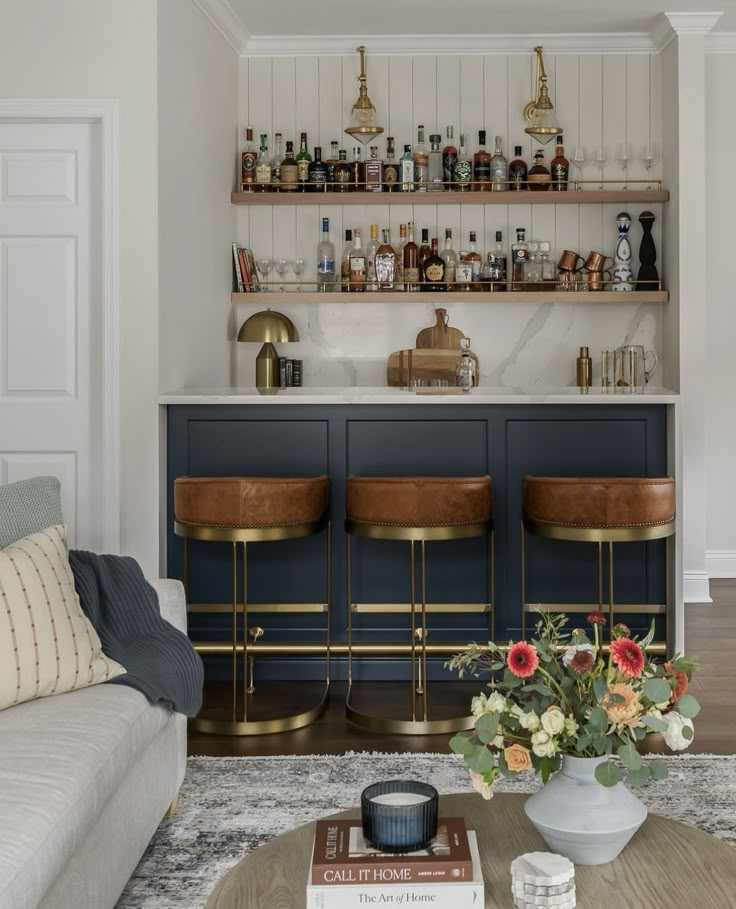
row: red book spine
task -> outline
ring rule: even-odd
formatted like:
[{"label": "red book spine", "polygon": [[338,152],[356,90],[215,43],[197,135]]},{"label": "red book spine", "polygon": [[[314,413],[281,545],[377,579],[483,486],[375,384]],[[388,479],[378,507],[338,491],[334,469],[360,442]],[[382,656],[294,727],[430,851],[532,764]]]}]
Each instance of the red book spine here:
[{"label": "red book spine", "polygon": [[243,292],[251,292],[252,289],[251,284],[251,277],[247,262],[247,258],[245,254],[245,250],[239,247],[238,251],[238,255],[241,271],[243,278]]}]

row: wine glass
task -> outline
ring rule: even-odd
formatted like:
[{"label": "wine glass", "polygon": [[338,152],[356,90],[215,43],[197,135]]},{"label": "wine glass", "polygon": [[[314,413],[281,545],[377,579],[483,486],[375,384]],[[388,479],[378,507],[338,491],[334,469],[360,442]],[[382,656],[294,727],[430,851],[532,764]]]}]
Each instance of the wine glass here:
[{"label": "wine glass", "polygon": [[627,189],[627,174],[631,161],[629,144],[625,142],[620,145],[617,159],[621,168],[624,173],[624,182],[622,187],[623,191]]},{"label": "wine glass", "polygon": [[647,143],[644,147],[642,157],[642,162],[647,172],[647,179],[650,181],[647,189],[652,189],[651,179],[651,175],[650,173],[653,166],[656,162],[656,154],[654,146],[652,143]]},{"label": "wine glass", "polygon": [[269,288],[267,285],[269,275],[273,266],[273,262],[271,258],[265,257],[257,260],[256,264],[257,270],[265,283],[263,288],[264,292],[268,292]]},{"label": "wine glass", "polygon": [[280,293],[284,293],[284,286],[283,282],[285,276],[289,270],[290,265],[289,260],[282,258],[274,260],[274,267],[281,280],[279,288]]},{"label": "wine glass", "polygon": [[292,269],[297,280],[296,290],[298,293],[301,289],[301,286],[299,282],[301,274],[303,273],[306,267],[306,260],[302,258],[296,258],[292,264]]},{"label": "wine glass", "polygon": [[600,172],[600,182],[599,189],[604,190],[603,181],[603,173],[607,163],[607,154],[604,146],[600,145],[596,149],[594,161]]},{"label": "wine glass", "polygon": [[573,153],[572,158],[573,164],[577,170],[578,174],[576,182],[576,189],[581,189],[580,183],[582,176],[582,172],[586,162],[585,149],[581,146],[576,146]]}]

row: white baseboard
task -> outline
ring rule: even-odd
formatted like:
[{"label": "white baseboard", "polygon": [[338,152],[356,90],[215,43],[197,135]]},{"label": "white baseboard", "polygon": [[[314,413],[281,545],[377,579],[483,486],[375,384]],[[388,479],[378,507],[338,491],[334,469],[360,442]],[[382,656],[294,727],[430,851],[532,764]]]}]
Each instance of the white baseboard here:
[{"label": "white baseboard", "polygon": [[710,595],[709,584],[709,574],[705,571],[691,571],[684,573],[683,594],[683,599],[684,603],[692,603],[709,604],[713,602]]},{"label": "white baseboard", "polygon": [[736,550],[712,550],[706,552],[706,570],[709,576],[713,578],[736,578]]}]

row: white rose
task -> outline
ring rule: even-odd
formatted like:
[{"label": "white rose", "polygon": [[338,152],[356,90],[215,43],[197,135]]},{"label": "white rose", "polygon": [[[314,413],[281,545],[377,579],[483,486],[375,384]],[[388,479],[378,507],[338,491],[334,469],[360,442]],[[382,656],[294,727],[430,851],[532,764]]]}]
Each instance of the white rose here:
[{"label": "white rose", "polygon": [[693,740],[693,736],[689,739],[685,738],[682,733],[684,728],[688,728],[693,731],[693,724],[691,720],[680,715],[679,713],[672,711],[662,716],[662,718],[667,724],[667,728],[663,733],[664,738],[666,743],[671,750],[677,751],[687,749]]},{"label": "white rose", "polygon": [[486,713],[487,701],[485,694],[481,694],[472,698],[471,705],[471,712],[475,719],[478,719]]},{"label": "white rose", "polygon": [[551,757],[557,753],[558,747],[555,741],[549,736],[547,732],[541,730],[534,733],[531,738],[532,746],[532,750],[535,755],[539,757]]},{"label": "white rose", "polygon": [[547,732],[543,730],[538,731],[533,733],[531,737],[531,741],[533,745],[545,744],[550,740],[550,736]]},{"label": "white rose", "polygon": [[495,736],[492,742],[492,746],[500,750],[504,747],[504,738],[503,734],[499,734]]},{"label": "white rose", "polygon": [[490,713],[503,713],[506,709],[506,700],[503,695],[496,691],[493,691],[487,700],[487,711]]},{"label": "white rose", "polygon": [[579,725],[573,716],[568,716],[564,722],[564,731],[566,735],[571,737],[575,735],[578,731]]},{"label": "white rose", "polygon": [[565,718],[563,713],[558,707],[551,707],[541,716],[541,724],[543,729],[551,735],[558,735],[563,731],[565,724]]},{"label": "white rose", "polygon": [[589,652],[594,654],[595,652],[593,645],[589,643],[584,643],[582,644],[572,645],[567,648],[564,653],[562,659],[565,666],[569,667],[577,652]]},{"label": "white rose", "polygon": [[540,729],[540,721],[538,716],[532,711],[526,713],[522,713],[519,717],[519,722],[522,728],[532,732],[535,732]]}]

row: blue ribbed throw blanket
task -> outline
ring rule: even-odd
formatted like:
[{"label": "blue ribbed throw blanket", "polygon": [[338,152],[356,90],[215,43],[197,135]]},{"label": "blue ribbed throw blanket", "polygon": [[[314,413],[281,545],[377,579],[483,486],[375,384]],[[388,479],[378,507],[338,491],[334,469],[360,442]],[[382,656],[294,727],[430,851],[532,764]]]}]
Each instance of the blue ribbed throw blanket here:
[{"label": "blue ribbed throw blanket", "polygon": [[127,673],[110,681],[129,686],[143,693],[151,702],[169,705],[175,711],[194,717],[199,711],[202,703],[203,663],[186,636],[161,617],[156,592],[145,579],[138,563],[132,558],[113,555],[101,555],[85,551],[70,550],[69,558],[82,608],[100,637],[104,653],[125,667]]}]

